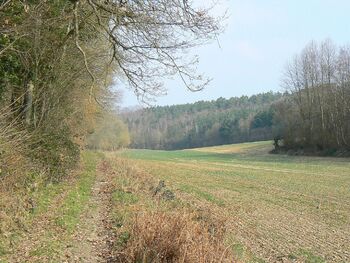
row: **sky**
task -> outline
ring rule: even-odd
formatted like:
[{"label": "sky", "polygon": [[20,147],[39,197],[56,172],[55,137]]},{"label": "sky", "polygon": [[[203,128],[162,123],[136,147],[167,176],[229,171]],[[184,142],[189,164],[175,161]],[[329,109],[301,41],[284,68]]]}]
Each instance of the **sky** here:
[{"label": "sky", "polygon": [[[280,85],[283,69],[286,63],[306,45],[312,40],[321,41],[328,38],[332,39],[335,44],[342,45],[350,43],[350,0],[222,0],[219,6],[213,11],[213,15],[221,14],[224,9],[228,11],[229,16],[225,23],[225,32],[218,37],[220,45],[216,42],[194,49],[191,54],[199,56],[198,72],[212,79],[209,85],[201,92],[189,92],[177,78],[165,82],[165,86],[168,90],[167,95],[157,98],[153,105],[169,105],[189,103],[201,100],[214,100],[220,97],[228,98],[236,96],[249,95],[270,91],[282,91]],[[122,107],[140,105],[133,93],[121,84],[117,83],[117,88],[122,90],[123,96]],[[201,0],[203,4],[211,0]]]}]

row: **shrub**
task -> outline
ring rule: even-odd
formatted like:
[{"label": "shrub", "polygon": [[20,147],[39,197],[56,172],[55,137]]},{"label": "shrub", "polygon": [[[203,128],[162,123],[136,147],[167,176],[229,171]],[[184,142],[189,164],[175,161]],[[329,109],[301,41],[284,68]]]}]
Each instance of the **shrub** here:
[{"label": "shrub", "polygon": [[40,163],[45,167],[48,172],[51,181],[58,181],[66,174],[68,170],[74,168],[78,161],[80,151],[78,146],[70,139],[69,132],[64,130],[62,130],[43,132],[38,133],[34,139],[35,143],[31,146],[33,150],[31,156],[34,160]]}]

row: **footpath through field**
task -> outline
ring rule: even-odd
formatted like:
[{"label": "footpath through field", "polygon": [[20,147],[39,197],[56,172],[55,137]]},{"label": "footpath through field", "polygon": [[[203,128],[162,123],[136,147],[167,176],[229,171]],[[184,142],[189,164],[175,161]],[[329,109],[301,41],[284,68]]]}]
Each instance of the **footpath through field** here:
[{"label": "footpath through field", "polygon": [[104,169],[106,162],[101,154],[90,153],[83,154],[83,161],[81,169],[61,183],[51,186],[42,193],[38,193],[36,202],[38,206],[25,231],[20,236],[11,250],[2,258],[0,258],[0,262],[16,262],[20,263],[25,262],[107,262],[109,255],[110,223],[109,213],[111,208],[111,192],[112,180],[109,173],[105,173]]}]

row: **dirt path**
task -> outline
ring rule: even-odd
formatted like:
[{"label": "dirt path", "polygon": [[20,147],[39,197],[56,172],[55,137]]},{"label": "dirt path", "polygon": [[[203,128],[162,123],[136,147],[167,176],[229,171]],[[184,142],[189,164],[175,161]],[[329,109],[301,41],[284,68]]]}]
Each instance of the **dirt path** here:
[{"label": "dirt path", "polygon": [[115,238],[112,234],[112,222],[110,218],[111,208],[112,194],[114,190],[113,178],[114,174],[109,163],[109,162],[100,159],[95,162],[91,162],[82,168],[79,176],[73,176],[63,183],[64,186],[58,188],[58,194],[52,199],[50,199],[49,204],[46,210],[32,220],[31,224],[23,231],[21,239],[14,245],[11,252],[3,261],[0,257],[0,262],[12,263],[13,262],[80,262],[93,263],[104,262],[112,262],[110,252]]},{"label": "dirt path", "polygon": [[84,212],[82,213],[79,224],[74,234],[72,242],[67,247],[67,251],[65,252],[66,262],[82,262],[91,263],[108,262],[110,257],[110,248],[113,238],[110,231],[112,226],[110,217],[111,203],[111,199],[113,188],[113,184],[109,168],[109,164],[107,161],[103,161],[98,165],[97,170],[96,179],[92,188],[92,194]]},{"label": "dirt path", "polygon": [[[57,227],[53,226],[49,213],[46,213],[38,218],[29,229],[26,229],[25,237],[21,241],[19,245],[18,243],[7,261],[6,259],[4,262],[13,262],[19,263],[26,262],[37,262],[40,260],[49,262],[48,257],[39,255],[32,251],[40,250],[42,246],[42,243],[48,243],[46,242],[49,238],[51,243],[56,241],[57,237],[56,235],[51,235],[48,238],[48,229],[52,229],[53,232],[57,231]],[[55,198],[52,203],[51,207],[58,207],[59,205],[66,196],[67,192],[63,192]],[[1,263],[4,261],[0,261]]]}]

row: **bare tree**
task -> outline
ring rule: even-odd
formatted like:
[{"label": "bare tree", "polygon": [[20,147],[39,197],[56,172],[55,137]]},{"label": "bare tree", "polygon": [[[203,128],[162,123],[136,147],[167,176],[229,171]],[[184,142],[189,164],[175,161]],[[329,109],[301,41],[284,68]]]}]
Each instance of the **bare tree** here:
[{"label": "bare tree", "polygon": [[319,149],[331,148],[340,148],[349,146],[349,102],[349,65],[349,49],[346,47],[338,47],[333,44],[331,40],[327,39],[321,43],[312,42],[305,47],[300,55],[296,56],[292,63],[289,63],[286,67],[283,81],[283,85],[291,94],[295,104],[298,109],[300,119],[293,131],[290,131],[290,136],[294,137],[294,142],[298,141],[305,147],[315,147]]},{"label": "bare tree", "polygon": [[186,87],[192,91],[202,90],[209,80],[196,73],[195,66],[197,61],[196,57],[185,59],[184,54],[193,47],[206,43],[216,37],[220,30],[220,20],[224,17],[214,18],[209,15],[210,8],[195,9],[190,1],[186,0],[134,1],[109,1],[90,0],[85,1],[75,1],[75,8],[79,8],[77,3],[81,2],[81,9],[86,9],[90,7],[94,14],[94,18],[89,18],[86,22],[88,26],[102,33],[110,43],[112,60],[116,63],[119,76],[123,76],[139,98],[145,101],[149,100],[149,95],[154,96],[161,94],[165,91],[162,80],[166,76],[178,74]]}]

